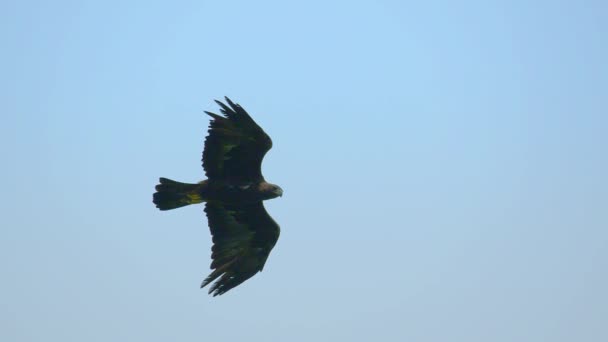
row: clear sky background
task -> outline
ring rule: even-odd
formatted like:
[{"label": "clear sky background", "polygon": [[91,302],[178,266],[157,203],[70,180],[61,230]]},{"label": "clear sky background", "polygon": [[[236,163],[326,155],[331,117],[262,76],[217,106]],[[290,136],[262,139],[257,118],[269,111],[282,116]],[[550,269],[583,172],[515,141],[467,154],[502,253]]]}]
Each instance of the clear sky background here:
[{"label": "clear sky background", "polygon": [[[0,208],[0,340],[5,341],[438,341],[495,342],[506,341],[608,341],[608,40],[608,4],[604,1],[383,1],[5,1],[0,4],[0,151],[2,158]],[[218,110],[212,100],[226,95],[245,107],[275,141],[263,167],[266,179],[283,187],[286,195],[265,204],[283,230],[263,272],[224,296],[213,298],[197,287],[209,271],[211,239],[201,205],[160,213],[150,201],[159,176],[192,182],[204,178],[199,159],[209,119],[202,112]]]}]

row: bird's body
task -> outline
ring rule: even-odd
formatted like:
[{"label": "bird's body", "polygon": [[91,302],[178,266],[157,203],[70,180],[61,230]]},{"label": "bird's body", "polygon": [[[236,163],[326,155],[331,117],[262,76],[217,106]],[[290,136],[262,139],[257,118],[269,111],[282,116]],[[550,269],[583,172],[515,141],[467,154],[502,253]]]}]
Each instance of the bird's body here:
[{"label": "bird's body", "polygon": [[177,182],[166,178],[160,178],[160,183],[156,188],[157,192],[155,203],[160,210],[168,210],[173,209],[187,205],[205,202],[217,202],[234,205],[243,205],[250,204],[278,197],[283,193],[280,189],[277,195],[277,186],[273,184],[265,182],[233,183],[220,180],[205,180],[195,184]]},{"label": "bird's body", "polygon": [[205,209],[213,239],[211,268],[215,270],[204,280],[202,287],[214,282],[209,291],[215,295],[223,294],[262,270],[270,252],[279,238],[279,226],[267,213],[261,201],[282,196],[282,190],[279,186],[266,182],[261,172],[261,165],[263,157],[272,146],[271,138],[256,124],[242,107],[226,98],[229,107],[218,101],[223,116],[208,112],[212,119],[203,154],[203,163],[208,179],[195,184],[177,182],[166,178],[161,178],[153,197],[153,201],[160,210],[169,210],[192,204],[205,202]]}]

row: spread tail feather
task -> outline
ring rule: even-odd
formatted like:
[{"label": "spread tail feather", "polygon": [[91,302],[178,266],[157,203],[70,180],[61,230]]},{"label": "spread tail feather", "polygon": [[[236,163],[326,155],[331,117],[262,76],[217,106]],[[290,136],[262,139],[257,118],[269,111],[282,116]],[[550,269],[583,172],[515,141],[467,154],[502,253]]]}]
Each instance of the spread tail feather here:
[{"label": "spread tail feather", "polygon": [[204,184],[195,184],[183,183],[164,178],[160,178],[160,184],[156,185],[156,191],[153,195],[153,203],[161,210],[169,210],[189,205],[203,202],[204,200],[201,196],[201,189]]}]

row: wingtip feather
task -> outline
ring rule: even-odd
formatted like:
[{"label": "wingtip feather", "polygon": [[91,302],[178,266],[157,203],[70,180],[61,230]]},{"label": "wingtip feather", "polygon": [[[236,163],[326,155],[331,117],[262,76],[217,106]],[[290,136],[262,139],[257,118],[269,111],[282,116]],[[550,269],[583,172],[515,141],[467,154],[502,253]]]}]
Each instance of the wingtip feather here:
[{"label": "wingtip feather", "polygon": [[204,113],[212,117],[213,119],[218,120],[224,119],[223,117],[219,115],[208,111],[204,111]]},{"label": "wingtip feather", "polygon": [[233,115],[233,110],[227,106],[227,105],[222,102],[218,100],[214,100],[220,107],[220,111],[227,116],[229,116]]},{"label": "wingtip feather", "polygon": [[240,105],[236,104],[230,100],[226,95],[225,98],[226,102],[231,106],[229,107],[233,107],[231,108],[236,111],[236,109],[240,107]]}]

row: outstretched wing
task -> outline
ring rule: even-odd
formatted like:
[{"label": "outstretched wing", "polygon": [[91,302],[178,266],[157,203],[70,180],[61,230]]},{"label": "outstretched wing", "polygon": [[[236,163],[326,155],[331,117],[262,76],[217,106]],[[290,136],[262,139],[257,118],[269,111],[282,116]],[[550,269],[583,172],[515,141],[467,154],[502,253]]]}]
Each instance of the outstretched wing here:
[{"label": "outstretched wing", "polygon": [[208,292],[214,296],[220,295],[237,286],[262,270],[270,252],[278,240],[280,230],[278,225],[269,215],[261,202],[244,206],[207,202],[205,208],[213,240],[211,269],[214,271],[203,281],[201,288],[213,282]]},{"label": "outstretched wing", "polygon": [[206,111],[213,119],[210,123],[208,136],[206,137],[202,160],[206,174],[209,179],[222,179],[235,182],[247,182],[263,180],[261,169],[263,157],[272,146],[272,140],[255,122],[241,106],[232,102],[229,98],[225,97],[228,106],[219,101],[215,101],[219,106],[223,116]]}]

